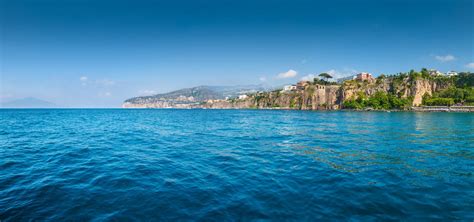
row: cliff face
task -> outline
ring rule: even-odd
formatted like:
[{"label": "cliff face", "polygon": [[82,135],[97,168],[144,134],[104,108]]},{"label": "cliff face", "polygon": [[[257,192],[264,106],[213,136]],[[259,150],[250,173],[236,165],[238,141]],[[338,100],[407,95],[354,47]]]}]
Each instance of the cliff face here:
[{"label": "cliff face", "polygon": [[348,81],[344,83],[341,89],[341,101],[345,101],[351,99],[357,99],[360,94],[371,96],[378,92],[391,93],[401,98],[412,98],[412,106],[418,106],[422,104],[422,99],[425,94],[431,95],[435,92],[445,89],[452,85],[452,83],[448,81],[437,81],[428,79],[407,77],[401,78],[392,77],[390,78],[380,78],[371,82],[366,82]]},{"label": "cliff face", "polygon": [[274,91],[254,94],[243,100],[236,100],[222,101],[210,103],[205,103],[204,108],[253,108],[264,109],[268,108],[277,109],[293,109],[314,110],[337,109],[339,108],[339,94],[340,86],[336,85],[307,85],[304,89],[296,91]]},{"label": "cliff face", "polygon": [[340,95],[341,93],[341,102],[351,99],[357,99],[361,93],[364,95],[369,96],[373,95],[377,92],[389,92],[391,88],[390,85],[390,81],[386,80],[378,81],[380,82],[375,81],[370,83],[369,82],[349,81],[344,82],[341,88]]},{"label": "cliff face", "polygon": [[431,96],[434,92],[442,90],[447,88],[451,85],[449,84],[438,84],[438,83],[434,81],[422,80],[416,80],[414,84],[409,88],[410,90],[406,93],[413,97],[413,101],[412,105],[414,106],[418,106],[422,104],[422,99],[425,94],[427,94]]},{"label": "cliff face", "polygon": [[165,98],[151,97],[140,97],[128,100],[123,105],[124,108],[199,108],[222,109],[241,109],[245,108],[266,109],[290,109],[313,110],[331,110],[343,108],[342,105],[345,101],[358,99],[359,96],[370,97],[379,92],[389,94],[412,101],[412,106],[417,106],[421,105],[424,94],[431,95],[435,92],[445,89],[453,85],[451,81],[447,80],[433,79],[428,79],[406,75],[399,75],[397,76],[383,77],[366,81],[358,81],[352,80],[344,82],[342,85],[325,85],[308,83],[302,88],[292,91],[280,91],[262,92],[250,94],[244,99],[231,99],[227,100],[221,99],[196,100],[193,96],[198,95],[195,93],[188,97],[181,95],[171,100]]},{"label": "cliff face", "polygon": [[339,94],[340,86],[336,85],[311,85],[306,87],[302,95],[300,104],[302,109],[320,110],[321,109],[339,109]]},{"label": "cliff face", "polygon": [[341,108],[344,101],[356,99],[361,95],[368,97],[372,96],[378,92],[396,95],[397,97],[410,99],[412,102],[411,106],[417,106],[421,105],[423,96],[426,94],[431,95],[435,92],[446,88],[452,85],[449,81],[442,82],[428,79],[418,78],[411,78],[407,76],[405,77],[393,77],[381,78],[371,81],[347,81],[342,85],[330,85],[308,84],[304,89],[286,92],[276,91],[254,94],[243,100],[238,100],[222,101],[215,103],[208,103],[203,106],[206,108],[234,108],[283,109],[320,110],[332,110]]}]

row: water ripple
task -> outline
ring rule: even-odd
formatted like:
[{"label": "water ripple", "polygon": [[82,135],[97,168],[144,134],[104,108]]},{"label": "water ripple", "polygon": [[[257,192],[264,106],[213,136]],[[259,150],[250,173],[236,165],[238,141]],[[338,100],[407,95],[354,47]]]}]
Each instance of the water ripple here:
[{"label": "water ripple", "polygon": [[200,220],[204,221],[251,220],[363,220],[472,220],[474,216],[474,149],[474,115],[463,113],[316,112],[273,110],[137,110],[46,109],[42,110],[0,110],[0,221],[97,221]]}]

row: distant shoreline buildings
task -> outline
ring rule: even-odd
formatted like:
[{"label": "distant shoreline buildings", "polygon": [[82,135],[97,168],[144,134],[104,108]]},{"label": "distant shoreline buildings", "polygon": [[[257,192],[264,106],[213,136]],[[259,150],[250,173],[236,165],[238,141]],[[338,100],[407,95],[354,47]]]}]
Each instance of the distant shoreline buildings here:
[{"label": "distant shoreline buildings", "polygon": [[449,71],[445,73],[439,71],[435,69],[432,69],[428,70],[428,71],[431,76],[449,76],[449,77],[453,76],[457,76],[458,74],[457,72],[453,71]]}]

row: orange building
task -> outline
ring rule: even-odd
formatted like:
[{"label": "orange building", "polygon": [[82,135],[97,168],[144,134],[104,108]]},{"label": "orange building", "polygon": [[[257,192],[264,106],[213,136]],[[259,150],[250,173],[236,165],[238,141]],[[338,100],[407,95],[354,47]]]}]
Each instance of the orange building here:
[{"label": "orange building", "polygon": [[374,80],[374,79],[371,74],[366,72],[364,72],[357,74],[356,79],[356,80],[361,81],[366,81],[364,80],[370,81]]}]

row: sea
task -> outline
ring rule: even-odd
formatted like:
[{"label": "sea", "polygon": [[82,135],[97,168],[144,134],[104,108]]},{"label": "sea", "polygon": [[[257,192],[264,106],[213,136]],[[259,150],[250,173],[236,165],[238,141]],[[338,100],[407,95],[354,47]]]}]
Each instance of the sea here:
[{"label": "sea", "polygon": [[0,109],[0,221],[274,221],[434,221],[474,221],[474,113],[363,112],[333,111],[158,109]]}]

